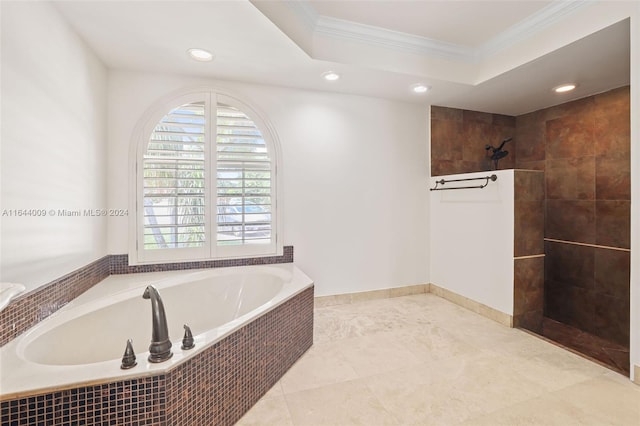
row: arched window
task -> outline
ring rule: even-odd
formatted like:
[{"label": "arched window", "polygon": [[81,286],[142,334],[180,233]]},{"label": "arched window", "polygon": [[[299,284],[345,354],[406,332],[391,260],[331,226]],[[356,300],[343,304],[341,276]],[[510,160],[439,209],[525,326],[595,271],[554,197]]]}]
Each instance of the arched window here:
[{"label": "arched window", "polygon": [[280,254],[282,245],[278,243],[277,196],[277,153],[274,134],[254,110],[232,97],[211,91],[190,94],[173,100],[159,120],[157,115],[148,122],[142,134],[136,166],[136,263],[162,261],[246,257]]}]

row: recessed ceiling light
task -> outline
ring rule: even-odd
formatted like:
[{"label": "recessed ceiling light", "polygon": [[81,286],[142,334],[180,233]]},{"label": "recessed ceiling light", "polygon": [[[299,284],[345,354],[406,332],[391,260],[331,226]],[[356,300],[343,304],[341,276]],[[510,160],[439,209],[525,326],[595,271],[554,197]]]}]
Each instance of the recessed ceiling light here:
[{"label": "recessed ceiling light", "polygon": [[412,91],[415,93],[420,94],[425,93],[431,88],[421,83],[417,83],[419,84],[414,84],[412,87]]},{"label": "recessed ceiling light", "polygon": [[332,71],[329,71],[324,73],[323,72],[322,76],[325,80],[330,81],[335,81],[339,79],[340,77],[341,76],[337,73]]},{"label": "recessed ceiling light", "polygon": [[554,91],[557,93],[562,93],[571,91],[575,89],[577,85],[573,84],[564,84],[553,88],[553,92]]},{"label": "recessed ceiling light", "polygon": [[192,48],[187,51],[190,57],[195,60],[204,62],[211,61],[213,58],[213,54],[210,52],[206,50],[198,48]]}]

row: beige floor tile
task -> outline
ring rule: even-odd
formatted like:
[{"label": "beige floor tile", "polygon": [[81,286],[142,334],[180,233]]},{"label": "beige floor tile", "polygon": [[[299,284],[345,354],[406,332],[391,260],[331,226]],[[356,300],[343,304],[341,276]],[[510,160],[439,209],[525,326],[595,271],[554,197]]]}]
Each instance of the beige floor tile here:
[{"label": "beige floor tile", "polygon": [[321,343],[339,340],[347,338],[359,337],[365,335],[372,330],[379,328],[374,318],[365,315],[361,315],[356,311],[349,308],[356,305],[341,305],[319,308],[315,310],[314,323],[314,343]]},{"label": "beige floor tile", "polygon": [[280,381],[284,393],[290,393],[355,379],[359,376],[344,356],[340,350],[341,342],[329,342],[316,344],[286,373]]},{"label": "beige floor tile", "polygon": [[515,338],[519,338],[523,332],[516,329],[510,328],[466,310],[463,315],[443,315],[435,321],[436,324],[450,332],[457,338],[480,348],[489,349],[495,349],[496,345],[506,342],[510,342]]},{"label": "beige floor tile", "polygon": [[388,299],[371,300],[347,305],[320,307],[315,310],[314,337],[316,343],[339,340],[346,338],[361,337],[386,332],[404,327],[409,327],[424,324],[428,324],[438,315],[437,310],[448,309],[435,299],[439,299],[433,295],[421,294],[412,296],[405,296]]},{"label": "beige floor tile", "polygon": [[540,385],[547,391],[555,391],[605,374],[609,370],[602,366],[578,355],[572,353],[568,351],[557,348],[547,352],[534,354],[533,356],[521,355],[516,355],[505,358],[505,362],[512,368],[516,368],[521,375],[531,381]]},{"label": "beige floor tile", "polygon": [[604,377],[597,377],[552,393],[551,395],[561,400],[576,406],[584,411],[591,417],[602,424],[610,424],[635,426],[640,425],[640,390],[637,385],[630,383],[623,383]]},{"label": "beige floor tile", "polygon": [[271,387],[263,397],[263,398],[267,398],[283,396],[283,392],[281,384],[281,381],[278,381],[275,385]]},{"label": "beige floor tile", "polygon": [[239,421],[235,426],[272,426],[276,425],[281,426],[293,426],[284,396],[277,396],[275,397],[263,398],[254,405]]},{"label": "beige floor tile", "polygon": [[349,339],[348,344],[344,344],[340,347],[340,351],[346,360],[361,378],[396,370],[418,364],[422,361],[411,350],[409,346],[396,337],[390,335],[390,333],[364,337]]},{"label": "beige floor tile", "polygon": [[381,425],[506,425],[514,426],[529,425],[597,425],[640,426],[640,388],[621,376],[597,364],[520,330],[505,327],[431,294],[421,294],[388,299],[373,300],[346,305],[315,308],[315,344],[241,421],[240,425],[259,424],[316,426]]},{"label": "beige floor tile", "polygon": [[389,411],[399,418],[401,424],[447,425],[456,424],[470,418],[496,410],[537,396],[542,393],[541,387],[525,379],[514,370],[503,368],[504,359],[485,352],[476,353],[424,363],[414,368],[410,368],[369,378],[367,383]]},{"label": "beige floor tile", "polygon": [[548,394],[543,396],[522,402],[506,408],[501,409],[489,414],[472,418],[462,423],[463,426],[575,426],[581,425],[601,426],[605,425],[592,417],[576,406],[551,398]]},{"label": "beige floor tile", "polygon": [[459,339],[446,330],[436,325],[424,325],[405,328],[394,332],[395,337],[408,347],[410,351],[422,361],[443,359],[468,354],[475,354],[479,349]]},{"label": "beige floor tile", "polygon": [[294,425],[299,426],[338,426],[361,425],[365,426],[386,425],[399,425],[398,421],[385,409],[381,403],[362,381],[350,381],[308,390],[285,395]]}]

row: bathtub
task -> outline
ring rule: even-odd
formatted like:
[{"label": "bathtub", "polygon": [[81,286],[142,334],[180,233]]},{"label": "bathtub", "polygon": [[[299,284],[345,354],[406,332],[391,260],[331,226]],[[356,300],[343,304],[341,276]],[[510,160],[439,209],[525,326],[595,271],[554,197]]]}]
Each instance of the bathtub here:
[{"label": "bathtub", "polygon": [[[232,336],[247,325],[303,292],[313,288],[313,282],[293,264],[232,267],[205,270],[123,275],[109,277],[1,349],[1,365],[0,394],[2,401],[63,389],[126,380],[137,377],[166,377],[166,373],[183,364],[227,337]],[[151,302],[142,298],[143,291],[149,283],[155,286],[163,300],[168,323],[173,355],[170,359],[161,363],[152,363],[147,360],[152,327]],[[127,340],[132,339],[138,364],[134,367],[125,371],[120,367]],[[190,325],[196,346],[190,350],[182,350],[183,324]]]}]

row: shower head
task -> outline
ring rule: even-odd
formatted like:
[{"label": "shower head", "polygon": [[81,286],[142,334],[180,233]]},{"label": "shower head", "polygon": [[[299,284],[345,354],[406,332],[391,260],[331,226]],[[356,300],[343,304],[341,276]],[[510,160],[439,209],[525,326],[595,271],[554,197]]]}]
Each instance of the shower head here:
[{"label": "shower head", "polygon": [[504,139],[500,145],[496,150],[497,151],[501,151],[504,145],[508,142],[512,140],[512,137],[511,137]]}]

